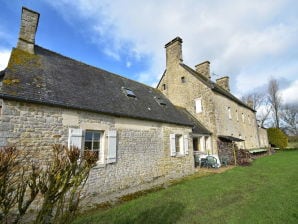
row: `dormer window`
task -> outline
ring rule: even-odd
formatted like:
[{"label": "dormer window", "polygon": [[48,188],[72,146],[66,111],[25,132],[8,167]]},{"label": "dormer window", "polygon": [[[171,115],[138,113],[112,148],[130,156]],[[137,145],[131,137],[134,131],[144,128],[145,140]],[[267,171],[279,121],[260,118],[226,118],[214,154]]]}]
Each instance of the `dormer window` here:
[{"label": "dormer window", "polygon": [[126,96],[134,98],[136,98],[136,96],[134,92],[130,89],[123,87],[122,86],[122,90],[126,95]]},{"label": "dormer window", "polygon": [[184,83],[186,82],[186,80],[184,76],[181,77],[181,82]]},{"label": "dormer window", "polygon": [[154,98],[159,105],[166,106],[167,105],[165,100],[159,97],[154,97]]}]

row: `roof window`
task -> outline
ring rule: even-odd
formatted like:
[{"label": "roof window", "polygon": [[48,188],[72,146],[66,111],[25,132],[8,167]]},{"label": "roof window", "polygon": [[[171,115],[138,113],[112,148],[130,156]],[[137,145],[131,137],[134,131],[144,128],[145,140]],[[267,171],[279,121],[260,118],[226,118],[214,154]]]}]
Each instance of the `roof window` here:
[{"label": "roof window", "polygon": [[129,97],[137,98],[136,97],[135,93],[132,91],[132,90],[128,88],[122,87],[122,90],[124,93],[125,94]]},{"label": "roof window", "polygon": [[163,105],[161,106],[166,106],[167,105],[165,100],[159,97],[157,97],[155,96],[154,98],[158,104]]}]

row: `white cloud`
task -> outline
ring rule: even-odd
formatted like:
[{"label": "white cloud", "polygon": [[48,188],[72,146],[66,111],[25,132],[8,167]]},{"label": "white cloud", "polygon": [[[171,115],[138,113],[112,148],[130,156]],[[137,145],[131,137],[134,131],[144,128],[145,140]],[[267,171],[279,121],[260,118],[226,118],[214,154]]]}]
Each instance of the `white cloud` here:
[{"label": "white cloud", "polygon": [[298,105],[298,95],[297,97],[298,91],[298,80],[296,80],[287,88],[281,91],[282,99],[283,99],[283,103],[288,104],[294,104]]},{"label": "white cloud", "polygon": [[151,84],[156,83],[165,68],[165,55],[163,45],[175,37],[180,35],[184,41],[183,46],[184,60],[186,64],[193,66],[198,63],[207,60],[211,61],[211,70],[217,74],[230,76],[232,89],[238,92],[244,92],[265,84],[271,76],[283,77],[290,80],[297,80],[298,67],[289,63],[298,60],[297,48],[298,30],[298,16],[294,9],[298,7],[298,3],[293,0],[253,0],[249,1],[243,0],[236,1],[232,0],[197,1],[191,0],[166,0],[162,1],[156,0],[147,1],[117,0],[112,1],[108,0],[84,0],[74,1],[70,0],[52,1],[48,0],[49,4],[57,8],[70,23],[80,20],[86,21],[84,29],[89,30],[88,34],[94,43],[104,43],[106,47],[102,51],[116,60],[125,60],[122,54],[129,55],[131,63],[135,63],[131,59],[140,60],[146,56],[151,56],[151,65],[149,69],[140,73],[138,80]]},{"label": "white cloud", "polygon": [[8,50],[0,50],[0,71],[6,68],[7,66],[10,55],[10,51]]}]

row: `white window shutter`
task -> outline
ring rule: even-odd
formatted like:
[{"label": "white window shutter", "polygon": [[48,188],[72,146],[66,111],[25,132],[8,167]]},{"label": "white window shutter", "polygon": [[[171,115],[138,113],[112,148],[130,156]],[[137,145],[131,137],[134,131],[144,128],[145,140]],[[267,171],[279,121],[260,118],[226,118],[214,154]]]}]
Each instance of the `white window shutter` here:
[{"label": "white window shutter", "polygon": [[117,147],[117,135],[116,130],[112,130],[108,131],[108,148],[107,163],[115,163],[116,161],[116,157],[117,151],[116,153]]},{"label": "white window shutter", "polygon": [[183,137],[184,141],[184,152],[187,156],[189,154],[189,150],[188,145],[189,147],[188,140],[188,135],[184,135],[184,139]]},{"label": "white window shutter", "polygon": [[171,156],[176,156],[176,152],[175,139],[175,134],[170,134],[170,148]]},{"label": "white window shutter", "polygon": [[83,130],[81,129],[77,129],[71,128],[69,129],[68,144],[68,148],[74,147],[78,147],[80,149],[82,148],[83,132]]}]

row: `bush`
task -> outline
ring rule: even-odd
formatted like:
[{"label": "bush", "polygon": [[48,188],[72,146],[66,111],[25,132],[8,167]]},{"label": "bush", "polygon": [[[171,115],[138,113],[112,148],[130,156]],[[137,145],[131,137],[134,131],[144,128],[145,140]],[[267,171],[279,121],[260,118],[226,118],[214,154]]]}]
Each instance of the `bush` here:
[{"label": "bush", "polygon": [[0,148],[0,223],[19,223],[26,214],[32,202],[36,200],[39,193],[42,204],[40,208],[36,210],[35,224],[51,223],[70,223],[73,219],[78,209],[79,202],[81,197],[81,192],[88,178],[90,170],[96,163],[96,154],[88,151],[80,158],[80,153],[79,149],[74,147],[70,149],[62,145],[53,145],[52,150],[52,155],[49,159],[49,163],[45,164],[38,160],[34,161],[37,158],[26,150],[19,150],[15,147],[6,147]]},{"label": "bush", "polygon": [[287,147],[288,143],[288,137],[278,128],[271,128],[267,129],[267,130],[269,142],[272,146],[277,147],[281,149],[283,149]]}]

